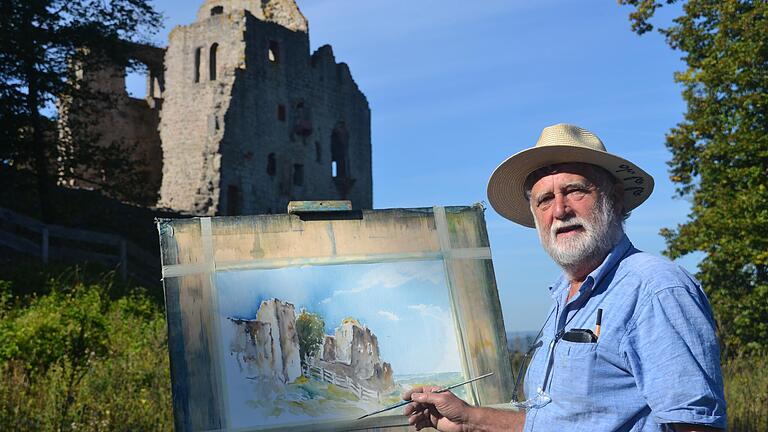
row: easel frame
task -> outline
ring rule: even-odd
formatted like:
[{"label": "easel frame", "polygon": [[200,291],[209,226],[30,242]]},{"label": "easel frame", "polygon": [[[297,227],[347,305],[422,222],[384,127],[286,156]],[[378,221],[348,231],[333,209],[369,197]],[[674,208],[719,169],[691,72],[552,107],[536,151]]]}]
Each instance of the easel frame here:
[{"label": "easel frame", "polygon": [[[217,309],[215,272],[324,265],[431,260],[443,260],[452,295],[452,302],[460,330],[457,336],[467,376],[477,376],[490,371],[496,372],[494,376],[472,384],[470,397],[479,405],[501,404],[510,400],[513,383],[506,348],[506,340],[482,206],[350,211],[324,207],[319,214],[308,205],[294,205],[294,214],[158,220],[168,325],[175,429],[179,431],[231,431],[227,419],[220,355],[217,351],[219,329],[212,315]],[[353,422],[347,421],[314,424],[309,427],[291,427],[291,430],[355,430],[404,428],[407,420],[398,412]]]}]

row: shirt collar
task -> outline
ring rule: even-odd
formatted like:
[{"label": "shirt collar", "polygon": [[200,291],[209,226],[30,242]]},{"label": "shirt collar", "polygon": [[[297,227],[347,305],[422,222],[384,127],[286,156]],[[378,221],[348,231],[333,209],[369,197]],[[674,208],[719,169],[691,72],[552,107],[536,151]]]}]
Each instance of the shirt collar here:
[{"label": "shirt collar", "polygon": [[[620,241],[614,246],[600,265],[587,276],[579,289],[580,294],[591,291],[614,268],[632,246],[632,245],[626,234],[622,234]],[[556,300],[570,285],[570,281],[564,273],[561,273],[554,283],[549,288],[549,293],[552,298]]]}]

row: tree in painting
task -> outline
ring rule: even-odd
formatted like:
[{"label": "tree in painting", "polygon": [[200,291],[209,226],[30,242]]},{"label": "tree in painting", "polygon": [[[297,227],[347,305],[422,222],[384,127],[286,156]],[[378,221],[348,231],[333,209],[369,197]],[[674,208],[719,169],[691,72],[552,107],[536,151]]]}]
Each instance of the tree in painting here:
[{"label": "tree in painting", "polygon": [[296,320],[296,326],[299,342],[300,356],[302,368],[306,368],[309,364],[311,358],[315,357],[322,345],[325,334],[324,326],[325,326],[322,316],[302,310]]}]

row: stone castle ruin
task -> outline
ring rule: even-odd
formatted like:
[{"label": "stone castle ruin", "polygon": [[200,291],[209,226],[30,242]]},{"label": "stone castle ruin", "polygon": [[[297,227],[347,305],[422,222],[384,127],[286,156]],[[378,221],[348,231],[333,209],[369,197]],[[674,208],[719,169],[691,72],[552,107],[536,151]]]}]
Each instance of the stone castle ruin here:
[{"label": "stone castle ruin", "polygon": [[295,308],[293,304],[275,299],[262,301],[255,319],[247,319],[229,318],[235,327],[235,336],[230,343],[230,352],[235,355],[239,365],[253,379],[285,383],[292,382],[302,375],[299,343],[296,327]]},{"label": "stone castle ruin", "polygon": [[345,319],[335,331],[334,336],[326,335],[324,339],[320,358],[315,361],[317,365],[340,375],[349,377],[354,381],[384,393],[394,388],[393,372],[390,364],[381,360],[379,349],[378,340],[371,330],[354,319]]},{"label": "stone castle ruin", "polygon": [[[290,200],[350,199],[355,208],[372,208],[370,111],[366,97],[360,92],[345,63],[337,63],[329,44],[310,54],[307,21],[293,0],[205,0],[194,23],[172,29],[166,49],[137,46],[135,60],[148,65],[147,97],[143,100],[128,97],[124,85],[126,69],[112,65],[80,75],[88,84],[118,94],[120,103],[101,111],[92,128],[99,131],[103,143],[122,142],[147,176],[147,195],[155,198],[159,206],[199,215],[234,215],[284,212]],[[78,112],[64,108],[60,110],[60,128],[69,128]],[[80,186],[96,187],[109,179],[99,178],[88,184],[89,172],[82,172]]]},{"label": "stone castle ruin", "polygon": [[[261,302],[255,319],[228,318],[234,327],[234,337],[229,343],[229,351],[236,359],[241,370],[251,379],[263,383],[291,383],[304,374],[313,376],[310,371],[301,371],[299,338],[296,328],[296,312],[293,304],[275,298]],[[386,393],[394,389],[394,380],[391,365],[380,358],[378,340],[374,333],[354,319],[345,319],[335,331],[334,335],[325,335],[323,343],[317,356],[310,360],[311,369],[319,369],[350,382],[379,393]]]}]

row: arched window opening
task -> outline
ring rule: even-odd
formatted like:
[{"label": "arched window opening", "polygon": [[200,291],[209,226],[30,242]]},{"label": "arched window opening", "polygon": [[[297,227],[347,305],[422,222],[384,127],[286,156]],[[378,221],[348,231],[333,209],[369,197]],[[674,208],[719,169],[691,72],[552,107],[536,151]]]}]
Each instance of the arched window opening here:
[{"label": "arched window opening", "polygon": [[268,156],[267,165],[266,171],[269,176],[275,176],[276,172],[276,158],[274,153],[270,153]]},{"label": "arched window opening", "polygon": [[195,51],[194,58],[194,82],[197,82],[196,83],[200,81],[200,76],[201,58],[202,48],[198,47]]},{"label": "arched window opening", "polygon": [[209,76],[211,81],[217,80],[217,54],[218,44],[214,43],[210,48],[209,59]]},{"label": "arched window opening", "polygon": [[224,10],[223,6],[216,6],[210,9],[211,16],[219,15],[223,14]]}]

